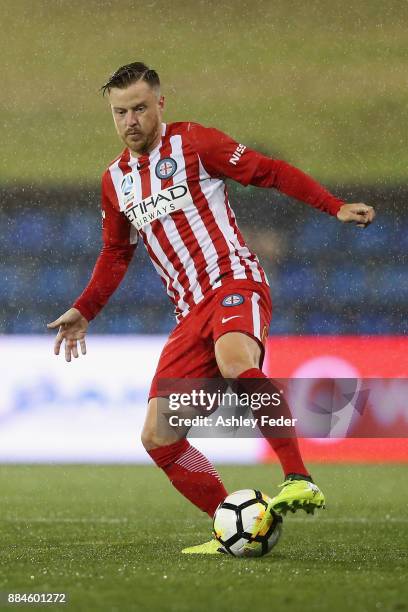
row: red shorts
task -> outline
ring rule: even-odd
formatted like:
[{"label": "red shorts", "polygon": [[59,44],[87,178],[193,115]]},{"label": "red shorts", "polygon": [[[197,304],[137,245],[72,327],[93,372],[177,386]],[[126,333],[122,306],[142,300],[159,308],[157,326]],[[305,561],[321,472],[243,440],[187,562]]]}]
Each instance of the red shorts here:
[{"label": "red shorts", "polygon": [[262,350],[260,366],[264,356],[264,346],[268,333],[271,319],[272,307],[269,286],[252,280],[232,280],[210,293],[198,304],[181,321],[171,333],[162,351],[149,393],[149,399],[157,396],[158,379],[187,378],[220,378],[221,376],[215,357],[214,345],[218,338],[229,332],[242,332],[257,340]]}]

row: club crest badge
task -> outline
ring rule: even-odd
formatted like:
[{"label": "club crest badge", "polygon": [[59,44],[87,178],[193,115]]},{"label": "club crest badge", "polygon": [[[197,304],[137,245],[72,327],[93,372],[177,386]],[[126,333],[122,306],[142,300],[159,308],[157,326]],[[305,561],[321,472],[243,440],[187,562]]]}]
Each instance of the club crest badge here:
[{"label": "club crest badge", "polygon": [[228,307],[241,305],[244,301],[244,297],[240,294],[231,294],[227,296],[222,300],[222,306],[228,306]]},{"label": "club crest badge", "polygon": [[177,164],[175,160],[171,157],[167,157],[160,160],[157,164],[155,170],[156,175],[158,178],[163,180],[171,178],[175,173],[177,168]]},{"label": "club crest badge", "polygon": [[133,184],[134,182],[132,174],[128,173],[123,179],[121,185],[121,190],[123,195],[126,196],[130,195],[133,189]]}]

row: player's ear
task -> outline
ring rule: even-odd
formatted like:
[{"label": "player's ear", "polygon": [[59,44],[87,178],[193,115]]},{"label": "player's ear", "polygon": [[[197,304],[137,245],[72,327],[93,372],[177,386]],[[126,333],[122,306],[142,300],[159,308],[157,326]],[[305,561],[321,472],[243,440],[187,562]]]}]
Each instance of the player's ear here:
[{"label": "player's ear", "polygon": [[159,107],[162,111],[164,109],[165,101],[165,100],[164,96],[160,95],[158,102]]}]

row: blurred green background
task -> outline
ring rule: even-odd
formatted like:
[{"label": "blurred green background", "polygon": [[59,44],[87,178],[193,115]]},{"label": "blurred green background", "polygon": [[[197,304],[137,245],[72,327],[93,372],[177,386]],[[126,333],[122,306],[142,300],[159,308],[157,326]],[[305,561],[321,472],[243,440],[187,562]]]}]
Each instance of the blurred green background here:
[{"label": "blurred green background", "polygon": [[138,2],[62,0],[0,0],[1,29],[0,50],[2,66],[1,113],[3,137],[0,144],[1,184],[94,184],[109,161],[121,150],[106,103],[97,90],[115,68],[130,61],[143,60],[159,72],[167,100],[166,121],[193,120],[220,128],[249,145],[298,165],[326,183],[386,185],[404,182],[408,173],[408,150],[406,146],[408,53],[406,42],[408,3],[403,1],[358,0],[354,1],[179,0]]}]

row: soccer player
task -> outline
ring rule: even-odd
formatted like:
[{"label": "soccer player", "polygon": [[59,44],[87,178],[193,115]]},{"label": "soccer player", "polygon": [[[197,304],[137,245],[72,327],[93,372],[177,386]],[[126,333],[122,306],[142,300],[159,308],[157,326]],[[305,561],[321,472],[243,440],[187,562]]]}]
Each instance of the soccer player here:
[{"label": "soccer player", "polygon": [[[78,358],[78,341],[82,354],[86,353],[85,338],[89,322],[98,314],[123,279],[139,239],[143,242],[175,308],[176,325],[163,349],[150,390],[142,443],[152,459],[166,474],[175,488],[200,509],[211,516],[227,494],[219,475],[208,459],[177,433],[165,435],[157,429],[158,383],[159,378],[232,378],[244,387],[248,380],[266,391],[273,385],[262,372],[264,346],[271,317],[271,302],[268,281],[256,255],[249,249],[238,227],[230,205],[224,179],[229,178],[242,184],[276,189],[335,217],[342,222],[353,222],[364,228],[374,219],[374,208],[363,203],[346,203],[332,195],[310,177],[283,161],[269,158],[237,142],[217,129],[190,122],[162,123],[164,98],[161,94],[159,75],[142,63],[136,62],[120,67],[101,88],[108,96],[117,133],[126,146],[120,156],[110,163],[102,178],[102,208],[103,246],[89,283],[71,308],[47,327],[58,330],[55,343],[55,354],[59,355],[61,344],[65,340],[65,359]],[[324,494],[314,483],[302,460],[295,437],[267,439],[279,458],[285,477],[280,491],[270,505],[278,512],[302,508],[309,512],[325,504]],[[216,540],[183,550],[187,553],[221,553]]]}]

